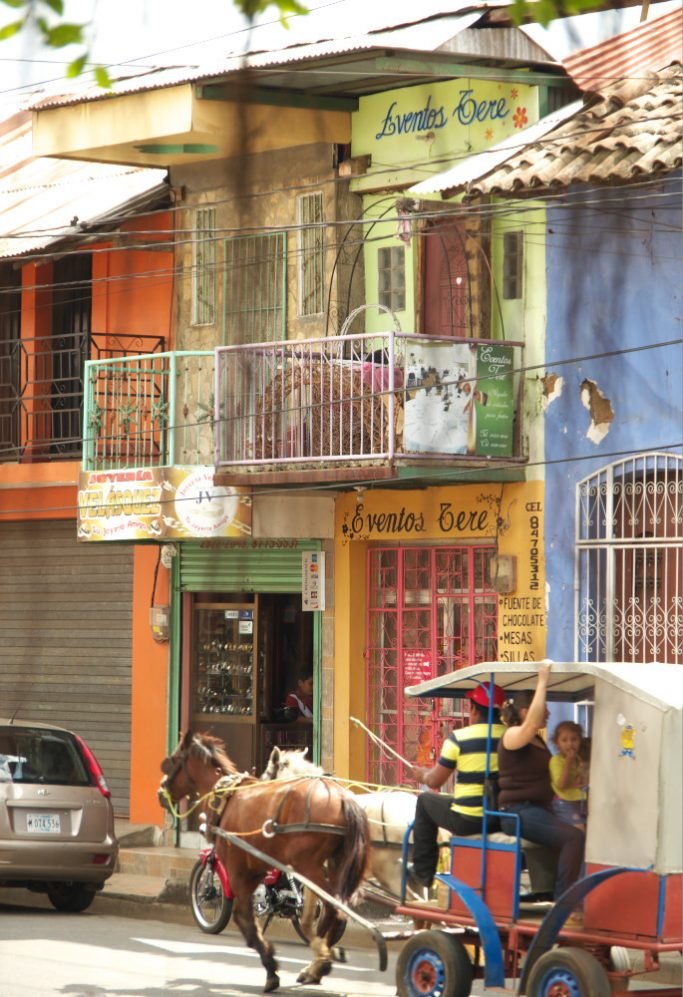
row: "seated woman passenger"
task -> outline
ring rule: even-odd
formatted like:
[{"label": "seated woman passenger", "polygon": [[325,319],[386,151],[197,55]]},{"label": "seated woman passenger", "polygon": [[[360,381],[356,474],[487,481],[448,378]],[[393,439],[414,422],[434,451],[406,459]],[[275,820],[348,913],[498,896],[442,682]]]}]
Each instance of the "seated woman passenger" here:
[{"label": "seated woman passenger", "polygon": [[[538,731],[545,725],[548,714],[545,701],[550,665],[544,662],[539,667],[537,688],[534,693],[515,693],[512,702],[503,707],[501,714],[505,729],[498,745],[499,783],[499,810],[519,815],[521,838],[559,851],[557,872],[554,888],[554,898],[558,898],[579,878],[583,861],[585,839],[583,831],[559,819],[552,810],[554,796],[549,773],[550,752]],[[516,821],[512,818],[501,817],[501,831],[511,835],[516,834]]]}]

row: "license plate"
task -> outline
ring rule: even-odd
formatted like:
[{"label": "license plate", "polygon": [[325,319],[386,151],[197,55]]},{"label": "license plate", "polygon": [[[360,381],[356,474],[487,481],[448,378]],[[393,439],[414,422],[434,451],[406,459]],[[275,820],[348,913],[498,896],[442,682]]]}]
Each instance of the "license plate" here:
[{"label": "license plate", "polygon": [[46,834],[60,833],[61,829],[60,819],[59,815],[53,814],[42,814],[28,813],[26,819],[27,831],[33,833],[48,833]]}]

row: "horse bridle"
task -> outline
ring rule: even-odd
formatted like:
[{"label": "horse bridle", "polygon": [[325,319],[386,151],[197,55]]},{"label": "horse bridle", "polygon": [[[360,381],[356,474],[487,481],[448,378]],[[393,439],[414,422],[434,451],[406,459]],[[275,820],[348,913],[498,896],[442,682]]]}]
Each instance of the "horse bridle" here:
[{"label": "horse bridle", "polygon": [[[180,771],[184,769],[190,749],[185,747],[174,759],[173,755],[167,757],[161,764],[161,771],[164,773],[163,788],[170,798],[169,785],[175,778]],[[186,778],[192,795],[197,795],[198,790],[196,784],[190,774],[186,772]]]}]

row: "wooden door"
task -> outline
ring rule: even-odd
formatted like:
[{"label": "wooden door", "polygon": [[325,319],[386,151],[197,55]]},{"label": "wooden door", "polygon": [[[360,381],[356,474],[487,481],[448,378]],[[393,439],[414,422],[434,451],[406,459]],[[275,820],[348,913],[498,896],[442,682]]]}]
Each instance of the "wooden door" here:
[{"label": "wooden door", "polygon": [[446,221],[429,224],[425,232],[423,297],[424,333],[428,335],[472,338],[470,319],[472,312],[470,297],[470,285],[466,247],[467,236],[464,221],[450,218]]}]

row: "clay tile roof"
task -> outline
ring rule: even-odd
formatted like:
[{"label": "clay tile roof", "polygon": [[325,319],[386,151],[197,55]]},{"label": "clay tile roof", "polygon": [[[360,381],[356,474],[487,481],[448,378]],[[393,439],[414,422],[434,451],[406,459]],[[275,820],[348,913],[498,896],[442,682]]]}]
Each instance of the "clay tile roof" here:
[{"label": "clay tile roof", "polygon": [[640,24],[626,32],[568,56],[563,63],[566,69],[580,88],[584,90],[602,89],[615,80],[633,78],[648,70],[658,70],[683,59],[683,5],[666,14]]},{"label": "clay tile roof", "polygon": [[683,159],[683,66],[679,62],[657,73],[647,73],[637,80],[621,81],[598,92],[584,94],[585,107],[554,130],[510,157],[497,169],[470,182],[467,188],[468,198],[479,194],[533,192],[546,188],[561,189],[575,183],[620,184],[655,174],[663,174],[682,167]]}]

